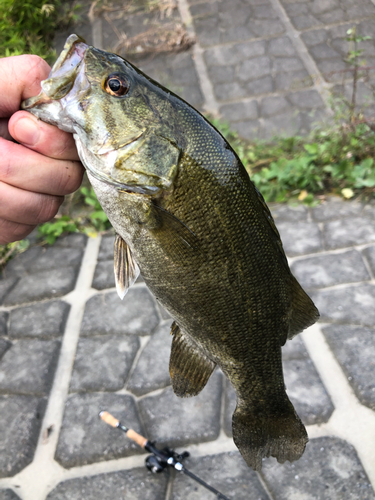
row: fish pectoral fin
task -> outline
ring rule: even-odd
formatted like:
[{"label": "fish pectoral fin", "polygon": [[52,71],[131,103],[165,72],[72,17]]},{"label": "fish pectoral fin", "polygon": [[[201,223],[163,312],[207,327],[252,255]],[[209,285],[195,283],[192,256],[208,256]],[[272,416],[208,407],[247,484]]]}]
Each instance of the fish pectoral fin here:
[{"label": "fish pectoral fin", "polygon": [[175,394],[180,397],[196,396],[204,388],[216,366],[216,364],[205,355],[194,342],[182,333],[175,321],[172,325],[172,332],[173,338],[172,345],[169,368],[173,389]]},{"label": "fish pectoral fin", "polygon": [[116,234],[114,246],[114,270],[117,293],[121,299],[123,299],[131,285],[135,282],[140,272],[138,265],[133,258],[128,244],[117,234]]},{"label": "fish pectoral fin", "polygon": [[292,276],[292,308],[289,325],[288,339],[291,339],[300,332],[315,323],[319,318],[319,312],[310,298],[302,288],[296,279]]},{"label": "fish pectoral fin", "polygon": [[162,243],[166,253],[173,258],[178,257],[181,262],[183,262],[193,256],[201,255],[201,247],[199,239],[193,231],[177,217],[155,203],[152,204],[152,209],[156,218],[160,221],[159,227],[154,230],[156,236]]}]

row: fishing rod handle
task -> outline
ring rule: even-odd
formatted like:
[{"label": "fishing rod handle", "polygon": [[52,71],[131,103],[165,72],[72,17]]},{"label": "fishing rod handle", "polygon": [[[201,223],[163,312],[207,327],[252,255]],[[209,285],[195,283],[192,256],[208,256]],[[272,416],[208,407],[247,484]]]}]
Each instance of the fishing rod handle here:
[{"label": "fishing rod handle", "polygon": [[100,417],[104,422],[113,427],[118,428],[126,433],[127,437],[132,440],[141,447],[144,449],[148,441],[147,439],[133,430],[126,427],[122,425],[118,419],[117,419],[107,411],[101,411],[99,414]]}]

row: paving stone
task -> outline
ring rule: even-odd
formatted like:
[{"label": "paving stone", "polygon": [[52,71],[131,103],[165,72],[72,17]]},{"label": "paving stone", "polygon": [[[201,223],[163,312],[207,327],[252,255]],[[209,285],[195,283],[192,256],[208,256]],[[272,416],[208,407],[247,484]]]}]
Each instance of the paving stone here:
[{"label": "paving stone", "polygon": [[[232,452],[224,453],[194,458],[190,457],[183,462],[188,469],[225,495],[236,500],[268,500],[269,498],[262,486],[255,472],[248,467],[238,451]],[[213,500],[214,495],[184,474],[180,474],[174,479],[171,500]]]},{"label": "paving stone", "polygon": [[231,123],[231,128],[236,131],[237,131],[240,136],[245,139],[251,140],[256,137],[260,137],[262,133],[262,128],[261,124],[259,120],[252,121],[245,121],[235,122]]},{"label": "paving stone", "polygon": [[171,387],[166,388],[160,395],[145,397],[139,401],[139,408],[146,431],[146,435],[151,439],[157,440],[159,444],[167,444],[171,446],[178,446],[215,440],[219,434],[220,428],[220,417],[222,377],[220,373],[214,373],[206,386],[199,395],[191,398],[179,398],[175,396]]},{"label": "paving stone", "polygon": [[277,226],[281,236],[285,252],[290,256],[306,254],[316,252],[322,250],[322,239],[318,224],[307,222],[297,222],[291,223],[282,221],[277,223]]},{"label": "paving stone", "polygon": [[263,99],[261,103],[261,112],[262,116],[267,117],[273,116],[281,113],[288,109],[289,105],[287,101],[284,97],[280,96],[271,96]]},{"label": "paving stone", "polygon": [[322,108],[324,107],[324,103],[319,93],[315,90],[304,90],[306,91],[301,91],[288,94],[287,97],[291,104],[298,107],[300,109],[311,109]]},{"label": "paving stone", "polygon": [[375,352],[375,339],[373,329],[344,325],[333,325],[323,328],[323,332],[330,347],[334,353],[360,402],[375,411],[375,383],[374,378],[375,362],[373,353]]},{"label": "paving stone", "polygon": [[45,407],[45,402],[43,399],[27,396],[0,396],[0,412],[1,416],[0,423],[0,477],[8,477],[14,475],[25,467],[32,461],[38,438],[43,415]]},{"label": "paving stone", "polygon": [[62,268],[53,270],[43,271],[22,277],[4,300],[4,305],[12,305],[25,303],[45,299],[59,297],[64,295],[73,290],[75,285],[78,273],[78,268]]},{"label": "paving stone", "polygon": [[119,435],[119,431],[105,424],[98,416],[100,411],[107,410],[126,425],[138,432],[142,432],[135,403],[132,397],[116,394],[91,393],[87,394],[77,394],[68,396],[65,406],[63,421],[56,452],[55,458],[63,467],[68,468],[106,460],[110,460],[140,453],[141,449],[124,435]]},{"label": "paving stone", "polygon": [[93,280],[92,285],[95,289],[101,290],[109,288],[112,288],[116,286],[115,281],[114,269],[113,256],[112,256],[111,260],[105,261],[99,261],[96,266]]},{"label": "paving stone", "polygon": [[[82,248],[84,249],[87,243],[88,238],[85,234],[77,233],[73,233],[68,235],[57,238],[57,239],[54,244],[54,247],[60,247],[67,248],[65,247],[78,248]],[[89,43],[87,39],[85,40]],[[57,53],[59,53],[58,50]]]},{"label": "paving stone", "polygon": [[317,372],[313,363],[310,359],[290,359],[284,361],[283,365],[284,371],[284,377],[287,393],[297,413],[305,425],[310,425],[322,423],[328,421],[334,409],[333,405]]},{"label": "paving stone", "polygon": [[113,263],[114,252],[114,248],[115,236],[110,234],[109,235],[105,235],[102,237],[99,249],[98,257],[98,261],[105,261],[112,260]]},{"label": "paving stone", "polygon": [[309,294],[319,311],[322,321],[330,321],[343,323],[366,325],[370,326],[375,325],[375,285],[366,284],[364,285],[346,287],[342,289],[322,291],[317,292],[313,291]]},{"label": "paving stone", "polygon": [[274,219],[277,224],[281,221],[293,222],[302,221],[307,221],[308,212],[307,207],[301,204],[294,206],[278,203],[269,203],[269,207],[271,211],[272,215]]},{"label": "paving stone", "polygon": [[62,482],[51,492],[47,495],[47,500],[89,500],[125,500],[160,500],[165,498],[167,488],[168,474],[153,474],[144,468],[139,468],[130,470],[73,479]]},{"label": "paving stone", "polygon": [[365,217],[350,217],[348,218],[331,221],[324,224],[323,234],[326,247],[330,249],[338,248],[366,243],[375,242],[375,220]]},{"label": "paving stone", "polygon": [[16,308],[10,311],[9,337],[13,338],[30,337],[47,338],[60,336],[64,333],[66,321],[70,310],[70,305],[62,301],[51,301],[46,303],[35,304],[31,306]]},{"label": "paving stone", "polygon": [[284,4],[286,11],[289,15],[292,22],[297,29],[306,29],[318,26],[346,21],[351,21],[366,16],[375,15],[375,8],[370,0],[358,0],[355,5],[349,2],[340,0],[309,1],[302,3],[296,1],[282,0],[282,4]]},{"label": "paving stone", "polygon": [[[252,96],[257,95],[270,93],[274,91],[275,87],[272,77],[270,75],[254,80],[245,83],[245,88],[248,94]],[[277,80],[280,75],[276,75],[275,80],[277,87]],[[288,84],[285,88],[289,88]]]},{"label": "paving stone", "polygon": [[123,301],[118,297],[117,292],[113,292],[97,295],[93,297],[87,302],[82,323],[81,330],[81,335],[116,334],[126,334],[149,335],[157,325],[159,321],[154,302],[148,290],[142,287],[133,287],[128,292]]},{"label": "paving stone", "polygon": [[42,395],[47,394],[51,386],[60,348],[60,342],[56,341],[38,340],[19,340],[6,352],[0,362],[0,392],[31,395]]},{"label": "paving stone", "polygon": [[[281,72],[275,75],[275,90],[295,90],[300,88],[309,87],[313,84],[313,82],[307,71],[304,69],[299,70],[287,72]],[[303,106],[300,107],[303,108]]]},{"label": "paving stone", "polygon": [[344,218],[359,215],[363,208],[363,204],[357,201],[345,201],[338,197],[334,196],[328,196],[324,202],[317,206],[311,209],[313,219],[319,222],[323,222],[335,219]]},{"label": "paving stone", "polygon": [[70,392],[97,391],[113,391],[120,390],[124,385],[133,363],[136,354],[140,345],[138,338],[112,335],[114,336],[110,336],[91,338],[83,338],[79,340],[75,360],[70,387]]},{"label": "paving stone", "polygon": [[9,316],[8,312],[3,311],[1,312],[0,313],[0,336],[5,336],[7,335],[7,331],[8,317]]},{"label": "paving stone", "polygon": [[307,500],[319,499],[342,500],[373,500],[375,496],[370,483],[360,462],[356,452],[350,444],[340,439],[332,437],[323,437],[325,438],[312,439],[307,445],[304,455],[297,461],[291,464],[287,462],[282,465],[277,463],[275,459],[266,459],[263,463],[263,473],[264,479],[273,499],[280,500],[302,499]]},{"label": "paving stone", "polygon": [[276,135],[287,137],[294,135],[298,133],[302,135],[307,132],[307,130],[303,130],[302,125],[301,115],[298,111],[291,109],[287,110],[287,111],[265,119],[263,121],[264,129],[263,134],[263,138],[268,139],[272,139]]},{"label": "paving stone", "polygon": [[18,282],[19,278],[15,276],[11,276],[3,279],[0,279],[0,304],[2,304],[7,295],[12,289],[15,285]]},{"label": "paving stone", "polygon": [[253,120],[258,118],[258,104],[256,100],[240,103],[234,103],[229,105],[225,105],[220,108],[220,112],[223,117],[227,120],[234,122],[234,121]]},{"label": "paving stone", "polygon": [[366,281],[371,279],[360,253],[356,250],[347,251],[347,252],[324,255],[303,259],[293,262],[291,269],[293,274],[304,288],[319,288],[326,287],[338,284]]},{"label": "paving stone", "polygon": [[12,490],[8,489],[6,490],[0,490],[0,500],[20,500],[20,497],[13,492]]},{"label": "paving stone", "polygon": [[69,248],[49,247],[47,248],[39,246],[29,249],[21,254],[18,255],[10,261],[6,268],[6,274],[9,275],[22,276],[36,273],[36,272],[59,269],[62,267],[68,267],[79,268],[82,259],[83,251],[79,248]]},{"label": "paving stone", "polygon": [[126,387],[136,395],[139,396],[146,394],[154,390],[163,388],[170,385],[169,364],[169,360],[171,349],[172,336],[170,335],[171,329],[170,323],[160,326],[152,336],[146,346],[143,350],[136,366]]},{"label": "paving stone", "polygon": [[[375,246],[371,247],[369,247],[362,251],[368,261],[373,274],[375,275]],[[0,330],[1,332],[1,328]]]},{"label": "paving stone", "polygon": [[282,347],[282,353],[283,361],[289,360],[300,359],[298,360],[304,359],[308,359],[309,357],[304,343],[301,336],[298,335],[291,340],[288,340]]},{"label": "paving stone", "polygon": [[12,344],[6,340],[1,338],[0,339],[0,360],[8,349],[10,348]]}]

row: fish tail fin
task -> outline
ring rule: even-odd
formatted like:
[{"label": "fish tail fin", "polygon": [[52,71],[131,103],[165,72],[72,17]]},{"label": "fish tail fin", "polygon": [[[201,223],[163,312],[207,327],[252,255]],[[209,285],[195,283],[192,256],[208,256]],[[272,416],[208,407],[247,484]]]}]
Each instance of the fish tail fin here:
[{"label": "fish tail fin", "polygon": [[302,288],[296,279],[292,276],[292,294],[293,298],[292,303],[292,311],[289,326],[288,339],[292,339],[296,335],[316,322],[319,318],[319,312],[310,298]]},{"label": "fish tail fin", "polygon": [[304,451],[308,441],[308,437],[304,426],[286,395],[285,396],[285,401],[271,409],[262,407],[257,409],[255,406],[239,406],[238,404],[233,416],[232,426],[233,432],[233,438],[235,443],[248,466],[255,470],[260,471],[262,467],[262,459],[265,457],[274,456],[281,464],[287,460],[294,461],[300,458]]}]

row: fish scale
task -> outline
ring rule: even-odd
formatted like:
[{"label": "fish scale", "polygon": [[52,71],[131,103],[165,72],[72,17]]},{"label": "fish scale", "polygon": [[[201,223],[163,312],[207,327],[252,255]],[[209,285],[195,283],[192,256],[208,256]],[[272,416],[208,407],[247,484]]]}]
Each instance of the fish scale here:
[{"label": "fish scale", "polygon": [[99,200],[117,234],[115,245],[115,269],[116,283],[121,299],[135,280],[140,269],[144,280],[157,299],[173,318],[170,372],[173,390],[180,397],[197,395],[203,388],[218,365],[236,390],[237,404],[233,417],[233,438],[247,464],[257,470],[261,470],[262,458],[271,455],[281,462],[298,459],[303,453],[307,440],[306,431],[285,392],[282,368],[281,347],[287,340],[316,321],[319,312],[290,272],[277,229],[267,206],[234,151],[216,129],[200,114],[184,101],[149,78],[131,64],[118,56],[88,46],[78,37],[72,34],[39,95],[24,102],[23,107],[42,119],[74,133],[78,151]]}]

